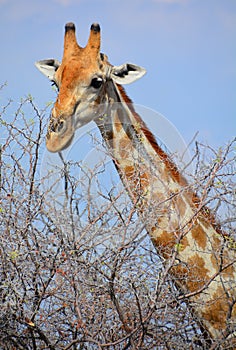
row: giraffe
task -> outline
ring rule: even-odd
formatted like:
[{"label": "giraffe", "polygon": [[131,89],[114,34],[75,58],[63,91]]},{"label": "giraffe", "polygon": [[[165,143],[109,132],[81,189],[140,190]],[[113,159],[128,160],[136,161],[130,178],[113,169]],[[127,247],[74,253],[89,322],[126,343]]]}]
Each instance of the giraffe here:
[{"label": "giraffe", "polygon": [[131,83],[145,75],[145,69],[134,64],[127,63],[120,66],[111,66],[106,55],[100,52],[101,33],[99,23],[92,24],[87,45],[82,48],[77,42],[74,23],[66,23],[65,28],[63,59],[61,63],[55,59],[49,59],[36,62],[36,67],[58,87],[58,96],[52,109],[46,137],[46,147],[51,152],[58,152],[68,147],[72,142],[75,130],[93,120],[97,125],[111,155],[116,168],[126,189],[158,252],[167,265],[177,287],[195,315],[203,332],[213,341],[229,338],[231,342],[235,342],[236,326],[236,255],[234,249],[230,249],[224,235],[212,214],[204,206],[204,201],[198,198],[187,181],[170,158],[158,144],[154,136],[136,112],[122,85]]}]

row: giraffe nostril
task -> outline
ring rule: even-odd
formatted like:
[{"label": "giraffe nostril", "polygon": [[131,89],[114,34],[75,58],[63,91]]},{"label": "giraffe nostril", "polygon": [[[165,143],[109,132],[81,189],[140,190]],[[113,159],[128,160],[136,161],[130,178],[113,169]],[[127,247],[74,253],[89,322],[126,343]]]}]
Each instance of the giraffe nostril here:
[{"label": "giraffe nostril", "polygon": [[48,128],[49,134],[51,132],[55,132],[56,130],[56,126],[52,119],[51,119],[49,123]]},{"label": "giraffe nostril", "polygon": [[66,130],[66,125],[65,120],[62,119],[60,120],[59,121],[53,118],[52,117],[49,123],[48,129],[49,133],[53,132],[54,133],[61,133]]},{"label": "giraffe nostril", "polygon": [[63,129],[65,124],[64,120],[60,120],[57,126],[57,132],[61,132]]}]

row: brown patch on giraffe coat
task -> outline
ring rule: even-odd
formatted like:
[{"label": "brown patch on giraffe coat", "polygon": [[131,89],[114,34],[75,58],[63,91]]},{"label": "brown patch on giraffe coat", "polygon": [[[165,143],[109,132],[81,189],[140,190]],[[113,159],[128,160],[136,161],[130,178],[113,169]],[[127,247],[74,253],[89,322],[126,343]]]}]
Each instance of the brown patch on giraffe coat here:
[{"label": "brown patch on giraffe coat", "polygon": [[134,166],[126,166],[124,169],[125,174],[128,179],[132,179],[134,175],[135,171],[134,173]]},{"label": "brown patch on giraffe coat", "polygon": [[147,197],[149,198],[148,201],[151,200],[149,196],[150,192],[149,174],[143,173],[139,173],[139,171],[141,172],[140,167],[137,171],[134,166],[130,165],[127,165],[123,168],[118,168],[119,173],[124,182],[124,183],[132,201],[134,203],[140,214],[146,212],[149,207],[149,205],[147,201]]},{"label": "brown patch on giraffe coat", "polygon": [[123,172],[122,177],[124,178],[125,176],[125,180],[127,184],[127,188],[131,190],[132,194],[132,198],[136,201],[136,199],[137,193],[135,191],[136,187],[135,174],[135,170],[134,166],[125,166],[123,170]]},{"label": "brown patch on giraffe coat", "polygon": [[158,229],[154,227],[151,229],[154,243],[157,248],[159,253],[165,258],[170,258],[173,253],[174,249],[176,251],[177,249],[178,253],[180,253],[187,247],[189,246],[189,242],[187,237],[185,236],[180,239],[178,238],[176,233],[172,231],[168,232],[169,231],[162,231],[162,233],[156,237],[155,232]]},{"label": "brown patch on giraffe coat", "polygon": [[[223,260],[223,267],[222,265],[222,260],[221,256],[213,255],[212,253],[211,257],[211,261],[214,268],[216,272],[218,272],[226,279],[230,279],[230,278],[234,279],[235,268],[233,264],[228,266],[227,268],[224,268],[224,266],[227,266],[231,262],[228,257],[224,257]],[[223,271],[222,269],[223,268]]]},{"label": "brown patch on giraffe coat", "polygon": [[226,278],[229,277],[234,278],[235,268],[233,264],[223,270],[221,274]]},{"label": "brown patch on giraffe coat", "polygon": [[119,133],[122,131],[123,127],[121,120],[119,119],[119,115],[117,112],[114,116],[113,124],[116,132]]},{"label": "brown patch on giraffe coat", "polygon": [[118,145],[119,147],[119,156],[123,159],[128,159],[130,157],[131,151],[130,143],[129,139],[128,139],[124,137],[119,143]]},{"label": "brown patch on giraffe coat", "polygon": [[212,265],[216,272],[219,271],[220,265],[220,257],[216,256],[218,255],[212,254],[210,258],[211,258],[211,261]]},{"label": "brown patch on giraffe coat", "polygon": [[214,254],[211,255],[211,260],[212,264],[216,271],[216,272],[223,268],[223,271],[220,273],[225,277],[234,278],[235,268],[235,264],[233,264],[228,267],[224,269],[224,266],[226,266],[229,264],[233,263],[233,259],[236,257],[230,256],[229,252],[227,248],[223,247],[224,243],[222,237],[221,239],[219,235],[214,235],[212,238],[212,249],[214,253]]},{"label": "brown patch on giraffe coat", "polygon": [[173,249],[176,243],[176,237],[173,232],[162,231],[161,235],[157,236],[155,235],[155,231],[158,230],[155,226],[151,229],[152,233],[152,238],[157,249],[160,254],[165,258],[169,259],[173,251]]},{"label": "brown patch on giraffe coat", "polygon": [[186,212],[187,207],[183,197],[182,194],[177,194],[176,197],[173,198],[173,200],[175,204],[176,209],[181,217],[185,217],[183,216],[187,213]]},{"label": "brown patch on giraffe coat", "polygon": [[[224,236],[224,233],[220,225],[217,221],[215,216],[214,216],[209,208],[205,206],[202,206],[202,204],[201,200],[197,195],[196,193],[192,192],[191,195],[191,201],[193,204],[195,208],[199,210],[199,212],[198,216],[206,228],[207,229],[208,229],[212,226],[218,234]],[[200,207],[200,211],[199,209]]]},{"label": "brown patch on giraffe coat", "polygon": [[188,280],[186,283],[188,290],[192,292],[197,290],[203,287],[210,278],[208,274],[209,270],[206,268],[204,259],[198,254],[196,252],[194,255],[190,257],[187,261],[187,263],[191,272],[189,275]]},{"label": "brown patch on giraffe coat", "polygon": [[181,263],[175,264],[177,265],[172,266],[170,271],[171,273],[175,278],[174,280],[181,290],[183,291],[183,289],[188,293],[186,282],[189,279],[189,275],[190,273],[189,269],[185,264],[180,262]]},{"label": "brown patch on giraffe coat", "polygon": [[124,171],[126,177],[130,184],[131,183],[132,184],[132,188],[138,190],[139,190],[138,196],[142,195],[143,196],[148,193],[147,192],[149,187],[149,174],[143,171],[139,168],[136,170],[134,166],[125,166]]},{"label": "brown patch on giraffe coat", "polygon": [[212,236],[211,242],[212,250],[215,253],[211,255],[211,261],[214,268],[216,272],[219,271],[220,268],[222,264],[222,257],[221,252],[222,242],[222,238],[221,240],[216,234]]},{"label": "brown patch on giraffe coat", "polygon": [[185,250],[186,247],[190,246],[189,241],[187,236],[185,234],[185,237],[184,235],[182,239],[181,237],[180,244],[180,252],[184,250]]},{"label": "brown patch on giraffe coat", "polygon": [[196,221],[196,225],[194,222],[192,229],[191,230],[192,236],[194,240],[198,245],[201,249],[205,249],[207,244],[207,238],[206,234],[203,229],[201,225],[197,222]]},{"label": "brown patch on giraffe coat", "polygon": [[211,241],[213,251],[218,254],[219,254],[222,246],[222,239],[219,235],[215,234],[214,234]]},{"label": "brown patch on giraffe coat", "polygon": [[[149,175],[147,173],[143,172],[143,173],[139,175],[138,182],[139,180],[142,190],[143,188],[145,192],[147,192],[150,181],[149,179]],[[142,193],[145,194],[147,193]]]},{"label": "brown patch on giraffe coat", "polygon": [[[206,303],[203,307],[202,314],[205,319],[210,322],[213,327],[217,330],[222,330],[222,331],[226,328],[227,316],[229,317],[230,315],[230,310],[232,306],[233,302],[232,299],[227,297],[224,290],[221,286],[219,286],[216,291],[213,295],[211,300]],[[230,320],[235,320],[236,316],[236,305],[235,303],[232,309]]]}]

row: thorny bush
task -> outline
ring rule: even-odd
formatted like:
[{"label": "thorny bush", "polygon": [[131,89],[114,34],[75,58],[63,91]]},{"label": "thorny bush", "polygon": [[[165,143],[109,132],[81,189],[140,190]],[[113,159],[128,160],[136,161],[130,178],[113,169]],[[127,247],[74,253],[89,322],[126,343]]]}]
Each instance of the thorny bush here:
[{"label": "thorny bush", "polygon": [[[160,259],[122,186],[117,186],[111,181],[108,189],[99,176],[104,172],[105,164],[93,169],[84,168],[80,161],[72,161],[55,155],[57,162],[44,169],[46,123],[49,112],[47,107],[40,112],[33,100],[29,95],[13,113],[14,105],[11,101],[3,107],[0,116],[1,139],[0,204],[1,227],[0,246],[0,346],[4,349],[56,349],[207,349],[204,337],[185,303],[180,301],[179,294]],[[235,141],[217,150],[196,142],[192,162],[196,171],[191,181],[196,192],[205,199],[214,214],[220,218],[224,229],[231,234],[235,228]],[[229,242],[235,250],[233,236],[229,236]]]}]

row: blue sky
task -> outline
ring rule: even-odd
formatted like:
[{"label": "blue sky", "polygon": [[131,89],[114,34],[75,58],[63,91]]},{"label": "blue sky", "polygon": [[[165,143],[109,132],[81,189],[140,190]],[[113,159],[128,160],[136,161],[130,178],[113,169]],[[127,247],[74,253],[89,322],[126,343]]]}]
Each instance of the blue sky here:
[{"label": "blue sky", "polygon": [[64,26],[66,22],[72,21],[76,23],[78,41],[82,45],[86,44],[91,23],[99,21],[102,31],[102,51],[108,55],[111,63],[117,66],[128,61],[147,68],[147,74],[139,81],[126,87],[127,92],[135,103],[145,106],[161,113],[176,127],[187,143],[191,140],[194,134],[199,130],[198,139],[216,147],[222,146],[235,136],[236,126],[236,0],[98,0],[42,0],[38,1],[26,0],[0,0],[0,14],[1,72],[0,85],[6,81],[8,85],[0,94],[0,106],[8,99],[13,98],[16,104],[23,97],[29,93],[34,97],[37,105],[41,108],[55,96],[46,78],[38,72],[34,66],[36,60],[53,57],[61,59],[63,44]]}]

